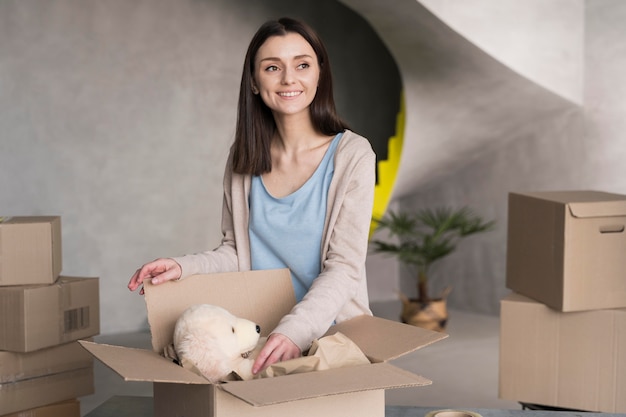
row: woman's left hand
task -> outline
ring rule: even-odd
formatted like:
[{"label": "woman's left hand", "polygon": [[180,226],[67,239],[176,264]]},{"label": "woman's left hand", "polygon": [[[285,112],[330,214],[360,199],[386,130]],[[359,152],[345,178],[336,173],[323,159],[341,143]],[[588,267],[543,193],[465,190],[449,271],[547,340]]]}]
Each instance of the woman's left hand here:
[{"label": "woman's left hand", "polygon": [[281,334],[275,333],[269,336],[263,348],[262,348],[253,365],[252,372],[256,374],[271,365],[278,362],[296,358],[301,356],[301,352],[297,345],[294,343],[287,337]]}]

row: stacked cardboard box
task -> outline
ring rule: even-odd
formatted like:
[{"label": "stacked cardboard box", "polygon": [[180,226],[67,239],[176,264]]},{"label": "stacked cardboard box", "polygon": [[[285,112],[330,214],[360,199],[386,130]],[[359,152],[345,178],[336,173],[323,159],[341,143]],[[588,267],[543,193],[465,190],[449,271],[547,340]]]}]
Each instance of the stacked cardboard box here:
[{"label": "stacked cardboard box", "polygon": [[0,416],[36,416],[40,417],[67,416],[80,416],[80,409],[77,397],[94,393],[93,358],[78,343],[79,339],[90,338],[99,333],[99,293],[98,278],[62,277],[61,221],[59,216],[0,217]]},{"label": "stacked cardboard box", "polygon": [[501,300],[500,366],[499,394],[501,398],[537,405],[599,412],[626,413],[626,236],[626,196],[594,191],[564,191],[556,192],[510,193],[509,198],[506,286],[514,292]]},{"label": "stacked cardboard box", "polygon": [[80,416],[80,402],[75,399],[67,400],[44,406],[30,409],[8,414],[1,417],[67,417]]}]

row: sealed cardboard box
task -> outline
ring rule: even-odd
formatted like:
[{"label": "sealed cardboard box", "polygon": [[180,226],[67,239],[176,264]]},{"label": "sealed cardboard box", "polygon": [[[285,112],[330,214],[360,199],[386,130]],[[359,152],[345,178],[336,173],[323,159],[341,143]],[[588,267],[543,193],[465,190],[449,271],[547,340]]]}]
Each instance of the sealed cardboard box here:
[{"label": "sealed cardboard box", "polygon": [[12,413],[1,416],[3,417],[80,417],[80,403],[77,399],[73,399],[52,404]]},{"label": "sealed cardboard box", "polygon": [[46,405],[65,400],[76,398],[94,393],[94,379],[93,366],[87,368],[83,368],[10,383],[0,384],[0,415],[16,412]]},{"label": "sealed cardboard box", "polygon": [[509,193],[506,283],[509,289],[542,302],[556,310],[567,312],[607,308],[626,308],[626,280],[624,276],[626,269],[626,196],[595,191],[564,191],[560,192]]},{"label": "sealed cardboard box", "polygon": [[100,332],[99,301],[99,278],[66,277],[62,276],[52,285],[37,285],[0,287],[0,303],[2,310],[0,317],[0,350],[19,352],[28,352],[96,335]]},{"label": "sealed cardboard box", "polygon": [[75,341],[39,350],[33,352],[23,353],[4,351],[0,351],[0,384],[10,383],[68,371],[93,366],[93,356],[84,350],[78,342]]},{"label": "sealed cardboard box", "polygon": [[499,398],[548,406],[597,412],[626,413],[626,309],[610,309],[575,312],[558,312],[541,303],[519,294],[513,293],[501,300],[500,356],[499,375]]},{"label": "sealed cardboard box", "polygon": [[27,416],[48,417],[80,415],[80,409],[77,405],[76,397],[93,394],[94,390],[93,369],[93,357],[76,342],[72,342],[28,353],[5,352],[0,350],[0,415],[11,413],[16,416]]},{"label": "sealed cardboard box", "polygon": [[76,409],[75,400],[70,404],[53,404],[61,401],[73,399],[79,396],[92,394],[94,390],[93,371],[93,357],[80,346],[78,342],[68,343],[28,353],[20,353],[0,351],[0,415],[14,412],[18,416],[72,416]]},{"label": "sealed cardboard box", "polygon": [[210,385],[206,379],[164,358],[159,353],[172,342],[173,331],[176,320],[185,309],[193,304],[206,303],[219,305],[239,316],[260,324],[263,336],[272,330],[283,316],[291,310],[295,302],[289,270],[270,270],[193,276],[178,282],[170,282],[156,286],[145,284],[145,297],[152,336],[153,351],[84,342],[80,343],[99,359],[128,381],[150,381],[154,383],[154,416],[216,417],[233,415],[242,416],[336,416],[357,415],[361,417],[384,416],[384,389],[429,385],[432,381],[389,364],[391,360],[447,337],[447,335],[371,316],[362,316],[334,325],[328,333],[341,332],[352,340],[370,360],[370,364],[329,370]]},{"label": "sealed cardboard box", "polygon": [[53,284],[61,272],[62,266],[61,221],[60,216],[17,216],[15,217],[0,217],[0,286],[13,285],[44,284]]}]

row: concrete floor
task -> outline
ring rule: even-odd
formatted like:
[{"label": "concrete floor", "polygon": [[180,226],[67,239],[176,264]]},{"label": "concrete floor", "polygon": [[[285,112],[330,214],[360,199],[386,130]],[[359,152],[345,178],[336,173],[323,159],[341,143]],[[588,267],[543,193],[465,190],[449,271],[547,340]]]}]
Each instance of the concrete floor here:
[{"label": "concrete floor", "polygon": [[[446,408],[521,409],[520,403],[498,399],[498,379],[499,317],[456,311],[451,311],[447,332],[451,337],[396,360],[394,364],[423,376],[433,381],[432,385],[424,387],[387,390],[386,395],[387,405],[397,405]],[[126,382],[96,359],[95,364],[95,394],[81,398],[81,412],[83,416],[114,395],[137,396],[152,396],[152,383]],[[150,349],[150,333],[132,333],[130,334],[104,335],[96,337],[96,342]],[[399,303],[394,302],[372,303],[372,309],[377,316],[396,320],[400,308]]]}]

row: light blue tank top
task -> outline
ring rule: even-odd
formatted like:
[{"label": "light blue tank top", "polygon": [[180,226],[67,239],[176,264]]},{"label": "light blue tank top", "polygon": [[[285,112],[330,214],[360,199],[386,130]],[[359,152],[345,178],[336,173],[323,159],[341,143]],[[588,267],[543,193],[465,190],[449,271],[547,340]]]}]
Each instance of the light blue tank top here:
[{"label": "light blue tank top", "polygon": [[321,241],[327,206],[327,196],[334,170],[334,154],[342,134],[340,132],[332,141],[317,169],[302,187],[291,194],[282,198],[275,198],[267,191],[260,176],[253,176],[249,199],[250,209],[249,231],[251,258],[251,266],[253,270],[263,270],[289,267],[297,301],[300,302],[321,270]]}]

